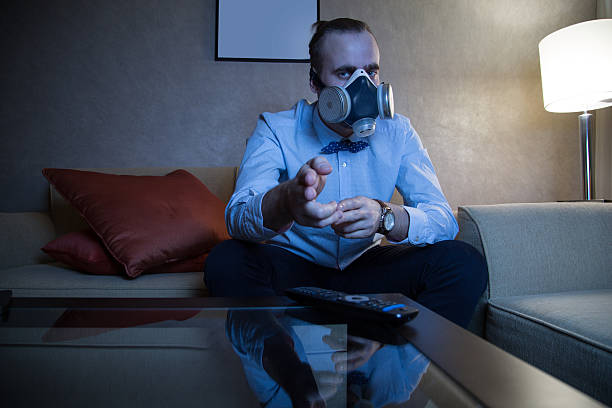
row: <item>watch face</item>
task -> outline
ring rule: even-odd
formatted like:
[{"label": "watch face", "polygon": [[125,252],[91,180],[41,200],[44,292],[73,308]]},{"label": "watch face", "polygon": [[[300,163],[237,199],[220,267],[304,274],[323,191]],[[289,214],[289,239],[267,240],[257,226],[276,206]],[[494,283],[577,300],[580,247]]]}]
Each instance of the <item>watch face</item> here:
[{"label": "watch face", "polygon": [[393,212],[387,212],[389,213],[385,214],[383,222],[383,226],[386,231],[389,231],[393,229],[395,222],[395,220]]}]

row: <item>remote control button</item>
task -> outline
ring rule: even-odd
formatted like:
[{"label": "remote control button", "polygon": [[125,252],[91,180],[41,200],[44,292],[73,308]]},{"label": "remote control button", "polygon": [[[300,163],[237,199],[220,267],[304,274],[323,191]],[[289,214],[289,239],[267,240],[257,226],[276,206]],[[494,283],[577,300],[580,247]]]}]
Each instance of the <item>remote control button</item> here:
[{"label": "remote control button", "polygon": [[358,295],[348,295],[344,297],[344,301],[345,300],[349,302],[357,303],[364,302],[369,300],[371,299],[366,296]]},{"label": "remote control button", "polygon": [[394,309],[405,307],[405,305],[403,304],[395,304],[388,306],[382,309],[382,310],[386,312],[390,311]]}]

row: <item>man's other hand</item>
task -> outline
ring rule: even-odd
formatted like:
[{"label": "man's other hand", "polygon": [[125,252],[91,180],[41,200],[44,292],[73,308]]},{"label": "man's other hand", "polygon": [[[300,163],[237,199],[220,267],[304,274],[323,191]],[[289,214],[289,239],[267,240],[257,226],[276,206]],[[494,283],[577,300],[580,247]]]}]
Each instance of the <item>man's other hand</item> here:
[{"label": "man's other hand", "polygon": [[371,237],[378,229],[380,221],[381,211],[381,205],[376,201],[367,197],[361,196],[355,197],[343,200],[338,204],[338,208],[343,212],[342,218],[338,221],[332,224],[332,227],[337,234],[345,238],[364,238]]}]

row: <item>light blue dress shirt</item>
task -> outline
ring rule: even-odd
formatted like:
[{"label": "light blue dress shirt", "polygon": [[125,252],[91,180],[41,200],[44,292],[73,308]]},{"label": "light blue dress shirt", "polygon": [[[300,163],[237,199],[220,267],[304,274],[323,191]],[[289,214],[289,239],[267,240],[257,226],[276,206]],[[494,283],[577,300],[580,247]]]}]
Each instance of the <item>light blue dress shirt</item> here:
[{"label": "light blue dress shirt", "polygon": [[[343,269],[369,248],[380,243],[381,235],[360,239],[348,239],[338,236],[330,226],[323,228],[307,227],[294,223],[288,231],[280,234],[263,226],[262,201],[265,193],[280,183],[293,178],[306,161],[322,154],[321,149],[333,141],[339,141],[343,138],[327,127],[320,118],[314,104],[301,100],[290,110],[277,113],[262,113],[253,134],[248,141],[237,179],[235,191],[226,208],[225,216],[228,232],[233,238],[258,242],[265,241],[284,248],[322,266]],[[370,143],[368,147],[356,153],[345,151],[324,155],[334,170],[327,176],[326,185],[316,200],[323,203],[345,199],[361,195],[389,202],[396,187],[404,199],[404,207],[411,217],[408,237],[400,243],[420,246],[454,238],[458,231],[458,226],[440,186],[430,159],[409,119],[396,113],[391,120],[376,119],[376,132],[363,140],[351,135],[351,141],[364,140]]]}]

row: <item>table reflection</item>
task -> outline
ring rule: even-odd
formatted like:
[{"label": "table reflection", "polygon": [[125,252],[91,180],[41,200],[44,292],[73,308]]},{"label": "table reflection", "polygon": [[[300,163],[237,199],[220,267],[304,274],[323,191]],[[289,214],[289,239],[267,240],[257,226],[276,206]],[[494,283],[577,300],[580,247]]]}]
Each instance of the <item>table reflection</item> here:
[{"label": "table reflection", "polygon": [[247,381],[263,407],[378,407],[403,403],[409,400],[431,362],[410,344],[402,340],[387,328],[348,324],[344,322],[331,323],[325,318],[325,323],[317,322],[317,312],[284,310],[234,310],[227,313],[226,334],[242,363]]}]

